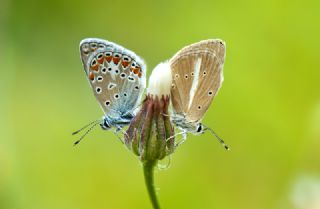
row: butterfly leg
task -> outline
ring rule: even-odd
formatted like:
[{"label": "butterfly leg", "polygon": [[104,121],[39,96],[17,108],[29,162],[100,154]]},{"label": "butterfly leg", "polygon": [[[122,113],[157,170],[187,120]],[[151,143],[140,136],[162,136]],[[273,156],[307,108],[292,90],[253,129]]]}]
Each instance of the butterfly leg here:
[{"label": "butterfly leg", "polygon": [[183,134],[184,132],[183,131],[178,133],[177,133],[170,137],[166,139],[167,142],[172,139],[179,135]]},{"label": "butterfly leg", "polygon": [[170,137],[165,140],[168,141],[173,138],[177,137],[178,135],[182,135],[182,140],[180,141],[176,144],[175,143],[175,147],[177,147],[184,143],[186,141],[187,137],[187,133],[184,129],[183,131],[177,133]]},{"label": "butterfly leg", "polygon": [[185,116],[181,116],[174,114],[169,115],[171,114],[160,113],[164,116],[167,117],[171,117],[173,119],[178,119],[185,118]]},{"label": "butterfly leg", "polygon": [[115,130],[115,133],[117,133],[122,130],[122,127],[121,126],[117,126]]},{"label": "butterfly leg", "polygon": [[181,145],[186,141],[187,137],[187,132],[185,131],[183,131],[177,134],[181,134],[182,136],[182,140],[178,142],[175,146],[175,148],[179,147]]},{"label": "butterfly leg", "polygon": [[157,166],[160,171],[161,170],[166,170],[170,167],[171,163],[171,155],[170,155],[166,158],[168,159],[168,163],[167,161],[166,164],[161,165],[160,162]]},{"label": "butterfly leg", "polygon": [[127,133],[128,132],[125,132],[121,126],[117,126],[114,132],[114,133],[119,139],[122,143],[124,143],[124,139],[119,136],[118,134],[120,131],[123,135],[128,136]]},{"label": "butterfly leg", "polygon": [[[170,115],[169,114],[161,113],[162,115],[166,117],[170,117]],[[172,117],[172,116],[171,115],[171,117]]]},{"label": "butterfly leg", "polygon": [[121,126],[117,126],[114,132],[114,133],[123,144],[124,144],[124,139],[121,138],[118,134],[121,130],[123,134],[124,131],[123,131]]}]

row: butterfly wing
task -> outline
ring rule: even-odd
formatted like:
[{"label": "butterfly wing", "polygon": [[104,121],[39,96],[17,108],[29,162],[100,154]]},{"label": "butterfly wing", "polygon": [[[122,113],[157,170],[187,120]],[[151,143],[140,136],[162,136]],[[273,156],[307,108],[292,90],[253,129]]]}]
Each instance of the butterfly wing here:
[{"label": "butterfly wing", "polygon": [[187,112],[189,108],[190,94],[191,89],[194,78],[191,74],[194,70],[196,63],[196,57],[191,55],[188,50],[183,49],[177,53],[170,61],[170,65],[172,72],[172,81],[173,79],[171,90],[171,98],[175,113],[179,114],[183,114]]},{"label": "butterfly wing", "polygon": [[85,72],[94,94],[105,114],[109,116],[109,117],[118,118],[128,112],[132,112],[141,97],[146,84],[146,67],[142,59],[133,52],[119,45],[105,40],[94,38],[81,40],[80,47],[80,52]]},{"label": "butterfly wing", "polygon": [[173,77],[173,83],[171,93],[173,108],[176,114],[184,115],[187,121],[193,123],[200,122],[212,102],[213,99],[221,86],[223,79],[223,67],[225,55],[225,43],[220,40],[206,40],[188,46],[179,51],[170,61]]}]

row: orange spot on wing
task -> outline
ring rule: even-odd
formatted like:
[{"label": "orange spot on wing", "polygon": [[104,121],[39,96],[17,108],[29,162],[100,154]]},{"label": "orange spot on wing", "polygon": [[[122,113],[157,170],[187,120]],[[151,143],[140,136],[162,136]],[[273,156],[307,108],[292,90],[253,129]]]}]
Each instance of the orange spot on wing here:
[{"label": "orange spot on wing", "polygon": [[127,67],[129,64],[129,62],[127,61],[122,61],[122,63],[121,63],[123,67]]},{"label": "orange spot on wing", "polygon": [[112,60],[112,56],[106,56],[105,59],[108,63],[109,62]]},{"label": "orange spot on wing", "polygon": [[91,71],[89,74],[89,79],[93,81],[94,79],[94,75]]},{"label": "orange spot on wing", "polygon": [[99,65],[100,64],[96,64],[96,65],[91,66],[91,70],[98,71]]},{"label": "orange spot on wing", "polygon": [[113,57],[113,59],[112,59],[114,64],[118,65],[118,64],[120,60],[120,58],[118,57]]},{"label": "orange spot on wing", "polygon": [[141,70],[138,74],[139,79],[142,75]]},{"label": "orange spot on wing", "polygon": [[97,62],[101,64],[104,62],[104,56],[102,56],[102,57],[97,59]]},{"label": "orange spot on wing", "polygon": [[133,71],[134,74],[138,74],[140,72],[140,68],[134,68]]}]

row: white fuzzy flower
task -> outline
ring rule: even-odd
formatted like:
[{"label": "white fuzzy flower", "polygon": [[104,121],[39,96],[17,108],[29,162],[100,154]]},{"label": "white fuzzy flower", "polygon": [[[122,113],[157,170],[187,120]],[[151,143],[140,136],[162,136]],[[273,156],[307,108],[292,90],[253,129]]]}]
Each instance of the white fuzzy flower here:
[{"label": "white fuzzy flower", "polygon": [[170,95],[170,91],[172,83],[172,78],[170,66],[168,62],[164,62],[157,65],[153,71],[149,79],[149,84],[147,89],[147,93],[149,94],[161,96],[164,95]]}]

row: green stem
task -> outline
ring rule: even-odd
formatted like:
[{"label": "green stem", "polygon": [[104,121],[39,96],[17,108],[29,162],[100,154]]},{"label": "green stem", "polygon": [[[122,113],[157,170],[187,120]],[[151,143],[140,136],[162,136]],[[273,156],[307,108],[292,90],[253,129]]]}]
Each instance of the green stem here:
[{"label": "green stem", "polygon": [[154,183],[154,166],[156,165],[157,161],[148,161],[143,163],[143,167],[145,180],[145,184],[146,184],[150,199],[154,209],[160,209],[160,206],[157,199]]}]

